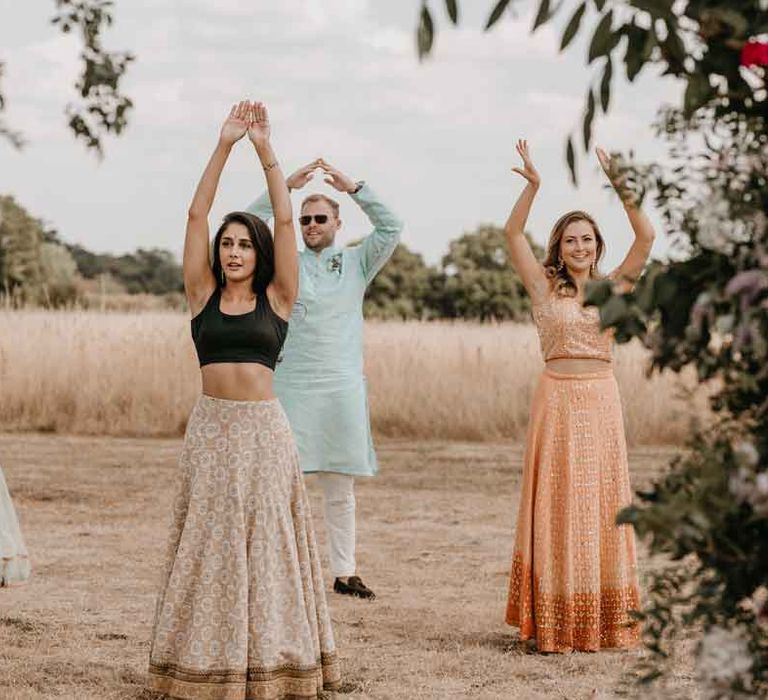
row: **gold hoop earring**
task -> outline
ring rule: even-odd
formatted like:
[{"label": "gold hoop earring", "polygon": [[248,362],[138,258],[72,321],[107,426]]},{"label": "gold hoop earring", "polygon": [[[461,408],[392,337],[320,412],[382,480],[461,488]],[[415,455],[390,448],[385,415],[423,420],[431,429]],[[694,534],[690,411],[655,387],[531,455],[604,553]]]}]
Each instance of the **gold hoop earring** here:
[{"label": "gold hoop earring", "polygon": [[560,259],[556,267],[556,268],[558,271],[562,271],[564,266],[564,263],[562,259]]},{"label": "gold hoop earring", "polygon": [[223,269],[221,271],[221,285],[224,286],[225,286],[226,282],[226,278]]}]

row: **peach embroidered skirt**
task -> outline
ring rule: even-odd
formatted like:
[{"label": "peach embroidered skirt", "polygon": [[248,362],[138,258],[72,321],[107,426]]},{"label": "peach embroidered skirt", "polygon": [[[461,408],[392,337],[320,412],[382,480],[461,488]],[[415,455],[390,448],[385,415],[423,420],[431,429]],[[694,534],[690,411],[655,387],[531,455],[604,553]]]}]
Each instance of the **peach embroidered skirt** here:
[{"label": "peach embroidered skirt", "polygon": [[180,481],[173,508],[166,567],[163,574],[152,637],[149,672],[149,687],[175,698],[203,698],[207,700],[268,700],[317,698],[320,690],[337,686],[340,678],[308,501],[289,424],[278,401],[231,401],[202,396],[191,413],[180,463]]},{"label": "peach embroidered skirt", "polygon": [[605,370],[588,374],[563,374],[544,369],[534,396],[529,424],[506,617],[507,624],[519,627],[521,640],[536,638],[538,651],[555,652],[634,646],[639,642],[640,630],[627,611],[640,608],[634,533],[630,526],[616,526],[616,514],[631,501],[626,445],[619,391],[611,368]]}]

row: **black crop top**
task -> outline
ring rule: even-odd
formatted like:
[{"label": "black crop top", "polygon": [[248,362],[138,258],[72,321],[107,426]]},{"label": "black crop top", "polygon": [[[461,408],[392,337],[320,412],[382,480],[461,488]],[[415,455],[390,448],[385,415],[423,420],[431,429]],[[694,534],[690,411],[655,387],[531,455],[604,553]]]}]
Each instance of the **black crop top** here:
[{"label": "black crop top", "polygon": [[191,330],[199,361],[201,367],[213,363],[258,363],[274,369],[287,332],[288,323],[273,311],[265,294],[257,295],[255,311],[234,315],[222,313],[220,309],[221,289],[217,288],[211,295],[204,308],[191,321]]}]

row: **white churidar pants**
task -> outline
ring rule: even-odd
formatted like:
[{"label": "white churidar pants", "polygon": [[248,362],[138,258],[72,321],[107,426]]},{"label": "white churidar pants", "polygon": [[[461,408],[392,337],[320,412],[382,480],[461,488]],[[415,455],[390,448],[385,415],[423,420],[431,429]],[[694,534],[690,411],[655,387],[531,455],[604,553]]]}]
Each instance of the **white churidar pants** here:
[{"label": "white churidar pants", "polygon": [[356,541],[354,476],[331,472],[317,472],[317,478],[323,493],[324,520],[328,539],[331,573],[334,578],[353,576],[356,572],[355,549]]}]

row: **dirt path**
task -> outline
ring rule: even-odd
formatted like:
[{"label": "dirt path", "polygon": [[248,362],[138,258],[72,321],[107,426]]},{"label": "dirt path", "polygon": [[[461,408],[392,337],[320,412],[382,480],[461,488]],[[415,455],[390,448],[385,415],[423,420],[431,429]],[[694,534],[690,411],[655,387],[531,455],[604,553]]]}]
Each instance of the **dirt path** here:
[{"label": "dirt path", "polygon": [[[379,446],[382,476],[358,482],[359,571],[379,596],[371,603],[329,595],[345,681],[344,692],[333,696],[333,700],[458,698],[499,699],[650,697],[632,685],[632,662],[641,652],[543,656],[532,653],[502,621],[522,455],[520,445],[388,442]],[[7,700],[54,698],[114,700],[153,698],[143,687],[149,634],[180,441],[115,439],[28,434],[0,434],[0,457],[33,559],[33,579],[24,587],[0,590],[0,698]],[[630,454],[634,485],[642,486],[667,462],[669,452],[645,449]],[[695,696],[684,662],[669,687],[686,698]],[[318,491],[310,477],[309,485],[321,547],[325,553]]]}]

